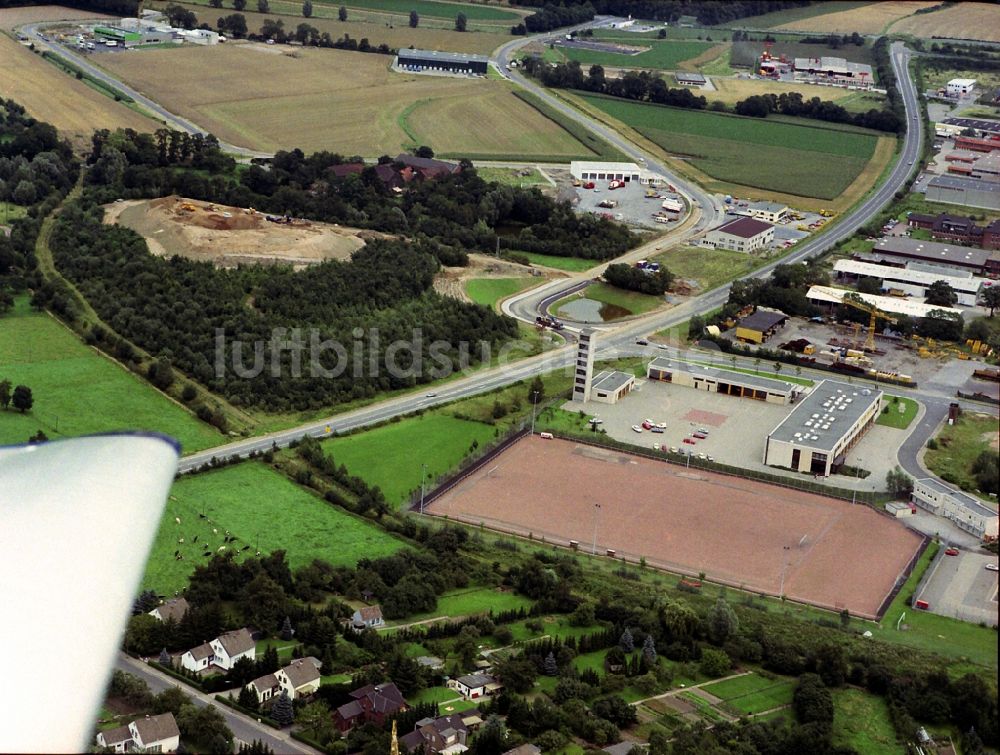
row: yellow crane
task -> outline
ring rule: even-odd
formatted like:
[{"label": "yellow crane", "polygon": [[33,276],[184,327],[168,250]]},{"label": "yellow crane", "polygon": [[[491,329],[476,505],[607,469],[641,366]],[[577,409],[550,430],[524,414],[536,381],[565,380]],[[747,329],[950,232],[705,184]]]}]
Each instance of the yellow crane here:
[{"label": "yellow crane", "polygon": [[869,313],[870,319],[864,349],[869,352],[873,352],[876,350],[875,343],[875,326],[877,317],[883,319],[890,323],[895,324],[897,319],[874,306],[869,304],[857,294],[849,293],[843,297],[842,303],[853,308]]}]

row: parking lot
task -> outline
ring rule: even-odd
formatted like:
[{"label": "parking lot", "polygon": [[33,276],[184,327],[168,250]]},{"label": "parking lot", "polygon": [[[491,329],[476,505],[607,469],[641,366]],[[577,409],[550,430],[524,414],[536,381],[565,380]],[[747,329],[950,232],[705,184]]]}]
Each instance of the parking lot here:
[{"label": "parking lot", "polygon": [[998,572],[986,569],[987,564],[997,564],[998,559],[993,555],[961,551],[955,556],[947,556],[943,547],[931,567],[930,571],[913,599],[926,601],[930,612],[971,622],[985,622],[989,627],[998,623]]},{"label": "parking lot", "polygon": [[[680,198],[677,194],[669,192],[665,187],[657,187],[653,189],[659,198],[647,198],[646,194],[650,187],[636,182],[627,182],[623,188],[608,190],[608,181],[596,181],[594,189],[585,189],[581,186],[574,189],[579,200],[576,206],[577,211],[607,215],[626,224],[668,230],[677,223],[659,223],[653,219],[653,215],[661,211],[661,204],[665,198]],[[601,202],[615,202],[615,207],[600,207]],[[668,213],[669,217],[683,218],[683,213]]]},{"label": "parking lot", "polygon": [[[655,445],[710,456],[718,462],[806,480],[802,474],[763,465],[766,436],[788,415],[793,407],[734,397],[638,378],[634,391],[615,404],[568,402],[563,408],[575,412],[580,410],[601,420],[601,426],[611,438],[648,449]],[[835,475],[826,482],[850,490],[855,484],[860,492],[884,489],[886,473],[895,466],[897,452],[907,433],[889,427],[873,426],[851,452],[849,462],[871,472],[869,477],[859,480],[852,477]],[[646,430],[638,434],[632,428],[646,420],[667,424],[662,433]],[[704,439],[690,437],[697,430],[708,430]],[[686,437],[695,443],[684,443]]]}]

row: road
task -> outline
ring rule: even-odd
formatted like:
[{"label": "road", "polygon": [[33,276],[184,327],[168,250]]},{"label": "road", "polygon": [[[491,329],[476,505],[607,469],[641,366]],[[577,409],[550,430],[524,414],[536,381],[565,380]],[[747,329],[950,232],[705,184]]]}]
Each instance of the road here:
[{"label": "road", "polygon": [[192,698],[193,704],[199,707],[213,706],[222,714],[237,740],[251,744],[254,740],[264,741],[275,753],[294,753],[302,755],[316,755],[318,751],[291,738],[287,732],[277,730],[256,721],[252,718],[217,702],[212,696],[200,692],[189,686],[180,684],[167,675],[121,652],[116,661],[116,668],[138,677],[146,682],[154,694],[173,687],[179,687]]}]

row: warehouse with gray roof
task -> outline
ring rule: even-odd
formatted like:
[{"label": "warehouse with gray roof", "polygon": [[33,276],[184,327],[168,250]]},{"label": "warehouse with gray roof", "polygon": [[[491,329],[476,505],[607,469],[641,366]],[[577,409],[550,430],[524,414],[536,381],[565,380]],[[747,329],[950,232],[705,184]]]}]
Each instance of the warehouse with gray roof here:
[{"label": "warehouse with gray roof", "polygon": [[471,54],[421,50],[417,49],[400,49],[397,55],[397,64],[400,68],[417,72],[443,72],[472,75],[487,75],[489,59],[484,56]]},{"label": "warehouse with gray roof", "polygon": [[927,184],[926,197],[928,201],[960,205],[977,208],[1000,210],[1000,183],[971,178],[964,178],[946,175],[933,177]]},{"label": "warehouse with gray roof", "polygon": [[748,398],[765,402],[786,405],[792,402],[801,392],[802,386],[757,375],[744,374],[686,362],[675,362],[663,357],[658,357],[650,362],[647,367],[647,375],[648,379],[741,398]]}]

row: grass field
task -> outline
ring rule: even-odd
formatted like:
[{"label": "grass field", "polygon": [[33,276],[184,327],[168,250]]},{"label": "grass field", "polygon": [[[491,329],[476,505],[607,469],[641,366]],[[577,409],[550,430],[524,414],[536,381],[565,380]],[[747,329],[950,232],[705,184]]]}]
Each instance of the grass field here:
[{"label": "grass field", "polygon": [[916,416],[919,406],[916,401],[908,398],[891,396],[887,394],[884,398],[884,403],[889,412],[882,412],[876,420],[876,424],[905,430]]},{"label": "grass field", "polygon": [[861,173],[874,153],[878,136],[868,132],[826,129],[804,122],[800,125],[763,119],[753,119],[712,112],[687,110],[646,104],[590,95],[581,97],[584,101],[634,129],[670,153],[689,156],[694,167],[714,178],[737,184],[825,199],[831,199],[842,194]]},{"label": "grass field", "polygon": [[[508,591],[500,592],[496,589],[484,587],[477,587],[468,589],[455,591],[444,594],[438,600],[438,606],[433,615],[444,615],[452,617],[469,616],[489,613],[491,611],[505,611],[531,607],[532,601],[525,597]],[[420,617],[409,617],[407,621],[419,620]]]},{"label": "grass field", "polygon": [[435,17],[453,19],[460,12],[465,14],[468,20],[499,21],[517,23],[522,15],[503,8],[463,3],[445,2],[426,0],[406,0],[402,3],[398,0],[318,0],[319,3],[337,6],[344,5],[349,8],[357,8],[399,14],[408,16],[410,11],[415,11],[422,17]]},{"label": "grass field", "polygon": [[[920,8],[932,6],[934,2],[926,1],[916,2],[895,0],[873,3],[873,2],[834,1],[818,3],[802,8],[794,8],[753,17],[751,25],[745,19],[742,24],[754,27],[805,31],[849,33],[856,31],[861,34],[879,34],[892,23],[913,13]],[[740,28],[740,22],[733,22],[729,26]]]},{"label": "grass field", "polygon": [[889,715],[888,705],[885,698],[867,693],[855,688],[833,689],[834,710],[833,745],[851,748],[855,751],[867,755],[901,755],[908,750],[898,743]]},{"label": "grass field", "polygon": [[526,176],[521,174],[521,169],[507,168],[477,167],[477,174],[486,181],[519,187],[542,186],[550,186],[549,182],[537,168],[531,168]]},{"label": "grass field", "polygon": [[931,13],[907,17],[892,24],[891,29],[892,33],[909,34],[919,37],[946,37],[962,39],[975,39],[994,42],[1000,41],[1000,7],[995,4],[982,2],[962,2],[942,10]]},{"label": "grass field", "polygon": [[[133,128],[138,131],[154,131],[160,124],[113,100],[63,72],[5,34],[0,34],[0,95],[17,101],[34,117],[52,124],[78,147],[89,144],[90,136],[95,129]],[[5,18],[0,11],[0,24],[6,24]]]},{"label": "grass field", "polygon": [[578,272],[590,269],[599,264],[599,261],[572,257],[565,257],[518,251],[517,254],[525,256],[534,265],[549,267],[570,272]]},{"label": "grass field", "polygon": [[500,300],[519,292],[538,282],[536,278],[528,277],[524,278],[491,278],[473,279],[466,282],[465,287],[466,293],[474,302],[492,307]]},{"label": "grass field", "polygon": [[929,469],[942,478],[960,486],[963,490],[974,491],[977,487],[971,469],[976,458],[984,451],[991,450],[996,454],[998,433],[996,419],[988,415],[964,413],[953,426],[945,426],[937,437],[938,449],[927,449],[924,461]]},{"label": "grass field", "polygon": [[456,699],[459,695],[456,691],[447,687],[429,687],[420,690],[412,694],[408,698],[408,702],[412,705],[416,705],[422,703],[441,703],[447,701]]},{"label": "grass field", "polygon": [[472,422],[441,414],[427,414],[340,438],[335,438],[324,443],[324,450],[353,474],[359,475],[371,485],[378,485],[393,506],[402,503],[412,491],[421,488],[421,465],[426,464],[428,489],[432,486],[435,479],[457,466],[469,451],[470,444],[475,440],[481,446],[495,437],[494,428],[482,423]]},{"label": "grass field", "polygon": [[34,407],[30,412],[0,411],[0,444],[25,442],[41,428],[51,439],[119,430],[152,430],[178,438],[186,453],[222,443],[223,436],[121,366],[80,342],[72,332],[48,315],[32,311],[26,297],[16,299],[15,310],[0,317],[0,379],[9,379],[13,385],[24,384],[33,389]]},{"label": "grass field", "polygon": [[[143,579],[143,587],[167,594],[184,587],[195,566],[209,561],[203,554],[206,548],[213,555],[223,544],[226,529],[238,539],[228,546],[250,556],[259,548],[263,554],[279,549],[286,549],[288,562],[294,570],[318,557],[336,565],[353,566],[359,558],[384,556],[396,552],[404,544],[372,523],[361,519],[325,502],[261,463],[247,462],[240,465],[180,479],[173,486]],[[173,554],[178,549],[185,559],[176,561]]]},{"label": "grass field", "polygon": [[701,291],[706,291],[731,280],[742,277],[763,264],[764,260],[749,254],[727,250],[685,246],[678,246],[653,258],[679,278],[695,283]]},{"label": "grass field", "polygon": [[262,150],[298,147],[306,151],[326,149],[348,154],[374,155],[396,153],[417,142],[431,146],[439,153],[474,157],[535,156],[556,159],[593,155],[566,130],[514,95],[506,82],[396,74],[389,70],[389,56],[334,50],[290,48],[257,44],[240,44],[179,50],[148,50],[133,55],[107,56],[101,64],[170,109],[208,129],[227,142]]},{"label": "grass field", "polygon": [[767,679],[757,674],[749,674],[703,686],[704,691],[722,699],[738,713],[747,715],[760,713],[791,704],[794,687],[793,681],[788,679]]},{"label": "grass field", "polygon": [[[695,92],[705,96],[710,103],[718,100],[730,105],[751,96],[772,93],[778,95],[784,93],[799,92],[805,101],[814,97],[835,102],[849,109],[849,105],[857,102],[856,107],[866,109],[879,108],[885,99],[879,95],[868,95],[841,88],[800,83],[779,82],[766,80],[718,78],[713,80],[716,90],[712,92]],[[862,101],[862,97],[871,97]]]},{"label": "grass field", "polygon": [[636,68],[660,70],[674,70],[683,62],[697,57],[715,45],[711,42],[686,41],[672,41],[639,40],[633,37],[618,35],[620,36],[605,41],[650,48],[637,54],[606,52],[570,47],[556,47],[565,59],[579,61],[585,68],[597,64],[608,67],[625,68]]}]

